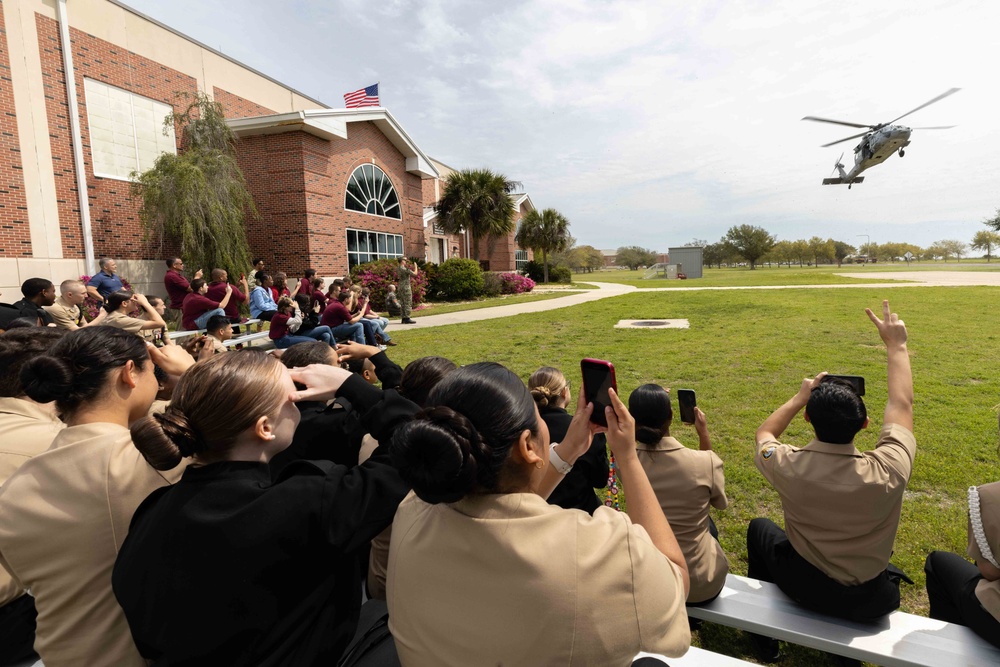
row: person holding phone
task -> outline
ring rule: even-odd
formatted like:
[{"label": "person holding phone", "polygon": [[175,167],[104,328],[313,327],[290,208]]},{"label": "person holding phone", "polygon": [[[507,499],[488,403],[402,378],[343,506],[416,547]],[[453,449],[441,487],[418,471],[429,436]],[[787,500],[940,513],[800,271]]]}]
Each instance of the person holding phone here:
[{"label": "person holding phone", "polygon": [[[826,372],[804,380],[796,394],[767,418],[757,431],[755,465],[780,495],[785,519],[785,530],[766,517],[752,520],[748,527],[748,576],[774,583],[797,602],[815,610],[861,622],[871,622],[897,609],[900,603],[899,580],[907,575],[889,565],[900,517],[903,495],[912,470],[916,447],[913,429],[913,387],[905,325],[885,300],[882,319],[865,309],[887,349],[887,398],[882,429],[875,450],[863,453],[854,448],[854,436],[869,423],[865,403],[849,382],[823,382]],[[815,439],[804,448],[792,447],[777,440],[801,410],[815,431]],[[761,653],[775,655],[776,643],[757,642]]]},{"label": "person holding phone", "polygon": [[670,522],[688,564],[691,584],[687,604],[703,603],[714,599],[722,591],[729,568],[725,553],[718,541],[718,531],[709,513],[710,507],[724,509],[728,506],[722,460],[713,452],[705,414],[694,406],[692,418],[699,440],[699,450],[689,449],[671,435],[670,431],[673,415],[669,392],[658,384],[644,384],[633,391],[628,400],[629,412],[635,420],[638,457],[659,500],[660,506]]},{"label": "person holding phone", "polygon": [[[463,666],[482,663],[487,655],[491,664],[520,665],[573,664],[628,665],[640,650],[675,657],[686,652],[691,638],[684,606],[688,585],[687,564],[635,453],[635,423],[613,389],[609,390],[607,440],[617,460],[629,511],[627,515],[602,506],[592,515],[547,504],[545,498],[562,475],[551,466],[548,431],[525,384],[513,373],[497,363],[476,363],[451,371],[432,389],[425,408],[396,432],[391,453],[401,475],[415,490],[399,506],[393,523],[386,587],[390,628],[402,663],[407,666]],[[584,402],[582,391],[564,441],[552,446],[559,460],[571,467],[589,448],[595,429],[589,423],[593,407]]]}]

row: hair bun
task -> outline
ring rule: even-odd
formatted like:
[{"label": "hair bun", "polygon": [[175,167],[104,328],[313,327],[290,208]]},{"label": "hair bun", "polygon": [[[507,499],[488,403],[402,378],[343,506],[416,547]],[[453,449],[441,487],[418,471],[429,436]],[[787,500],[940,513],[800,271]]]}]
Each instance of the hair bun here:
[{"label": "hair bun", "polygon": [[663,438],[661,431],[655,428],[648,426],[636,426],[635,436],[637,441],[649,445],[653,445],[659,442]]},{"label": "hair bun", "polygon": [[199,438],[184,413],[169,404],[164,412],[152,415],[162,430],[165,436],[171,440],[179,451],[182,457],[189,457],[203,449]]},{"label": "hair bun", "polygon": [[480,435],[470,421],[463,415],[447,407],[435,406],[422,411],[395,433],[391,447],[392,459],[404,480],[408,482],[421,499],[431,504],[455,502],[471,491],[477,483],[478,466],[477,457],[486,455]]},{"label": "hair bun", "polygon": [[540,386],[530,389],[530,393],[536,404],[540,407],[547,407],[552,397],[552,393],[546,386]]},{"label": "hair bun", "polygon": [[26,394],[33,400],[40,403],[46,403],[64,398],[72,392],[74,381],[74,373],[71,365],[62,358],[51,356],[39,356],[26,363],[21,370],[20,379]]}]

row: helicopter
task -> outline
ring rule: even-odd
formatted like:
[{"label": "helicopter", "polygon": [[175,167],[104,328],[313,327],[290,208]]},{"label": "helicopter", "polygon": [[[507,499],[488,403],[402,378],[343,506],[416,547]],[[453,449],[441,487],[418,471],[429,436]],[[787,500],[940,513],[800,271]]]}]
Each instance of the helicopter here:
[{"label": "helicopter", "polygon": [[867,128],[864,132],[823,145],[824,148],[860,137],[864,137],[854,150],[855,156],[855,165],[848,173],[841,162],[844,152],[834,165],[834,170],[839,172],[839,177],[826,178],[822,180],[822,185],[847,184],[849,190],[854,183],[861,183],[864,179],[860,174],[864,171],[885,161],[896,151],[902,158],[905,154],[905,147],[909,145],[911,132],[916,129],[923,130],[950,129],[955,126],[943,126],[912,128],[901,125],[894,125],[895,122],[915,112],[958,92],[961,88],[952,88],[944,93],[888,122],[872,125],[847,122],[811,116],[807,116],[801,119],[806,120],[842,125],[859,128]]}]

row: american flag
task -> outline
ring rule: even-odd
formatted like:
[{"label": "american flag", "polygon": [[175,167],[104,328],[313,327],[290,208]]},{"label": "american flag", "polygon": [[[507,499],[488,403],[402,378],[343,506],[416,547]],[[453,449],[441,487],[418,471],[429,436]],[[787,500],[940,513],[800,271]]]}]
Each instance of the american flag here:
[{"label": "american flag", "polygon": [[377,83],[350,93],[344,94],[344,99],[346,108],[355,108],[373,106],[380,106],[378,87],[379,89],[379,84]]}]

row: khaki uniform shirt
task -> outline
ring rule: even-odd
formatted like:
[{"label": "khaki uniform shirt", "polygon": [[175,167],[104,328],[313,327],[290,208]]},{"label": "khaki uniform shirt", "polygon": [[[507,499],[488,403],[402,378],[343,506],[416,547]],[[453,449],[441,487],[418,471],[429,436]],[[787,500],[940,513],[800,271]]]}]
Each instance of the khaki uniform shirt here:
[{"label": "khaki uniform shirt", "polygon": [[79,306],[68,304],[60,295],[51,306],[43,306],[43,309],[51,315],[56,325],[61,328],[72,329],[81,326],[86,323],[86,319],[82,314]]},{"label": "khaki uniform shirt", "polygon": [[469,496],[453,504],[429,505],[412,494],[399,505],[392,528],[387,586],[389,625],[403,666],[466,667],[481,665],[577,665],[626,666],[640,650],[675,657],[684,654],[691,643],[680,571],[652,543],[643,527],[631,523],[628,515],[600,506],[592,517],[585,512],[554,507],[533,493]]},{"label": "khaki uniform shirt", "polygon": [[902,499],[912,468],[916,445],[913,433],[899,424],[883,425],[875,451],[861,453],[851,444],[833,444],[814,440],[802,449],[771,440],[758,443],[754,463],[779,494],[784,512],[786,533],[791,544],[798,554],[833,579],[845,585],[857,585],[869,581],[885,570],[889,562],[900,517]]},{"label": "khaki uniform shirt", "polygon": [[[980,514],[987,543],[995,560],[1000,560],[1000,481],[978,487],[980,506]],[[983,607],[995,618],[1000,622],[1000,580],[989,581],[984,578],[979,581],[976,590],[976,595]],[[978,562],[986,560],[983,556],[975,537],[972,532],[970,520],[968,555]]]},{"label": "khaki uniform shirt", "polygon": [[[55,437],[64,428],[64,423],[57,419],[51,405],[39,404],[26,399],[3,397],[0,401],[0,432],[3,436],[0,440],[0,486],[7,481],[22,464],[34,456],[47,450],[51,445]],[[0,607],[21,596],[24,592],[23,588],[17,585],[6,570],[0,566]]]},{"label": "khaki uniform shirt", "polygon": [[31,591],[38,611],[35,647],[47,667],[78,667],[84,665],[144,666],[111,586],[112,568],[136,507],[152,491],[179,479],[183,466],[164,474],[150,467],[132,443],[128,429],[107,422],[65,427],[54,439],[51,449],[27,461],[0,489],[0,563],[10,571],[19,585]]},{"label": "khaki uniform shirt", "polygon": [[714,452],[689,449],[672,437],[665,437],[656,445],[637,444],[637,455],[683,552],[688,565],[690,580],[689,602],[701,602],[714,596],[724,587],[729,563],[720,544],[709,532],[709,506],[724,510],[728,505],[724,487],[723,462]]},{"label": "khaki uniform shirt", "polygon": [[130,333],[141,333],[143,326],[149,321],[128,316],[119,312],[115,312],[107,315],[102,324],[105,326],[112,326],[126,331]]}]

